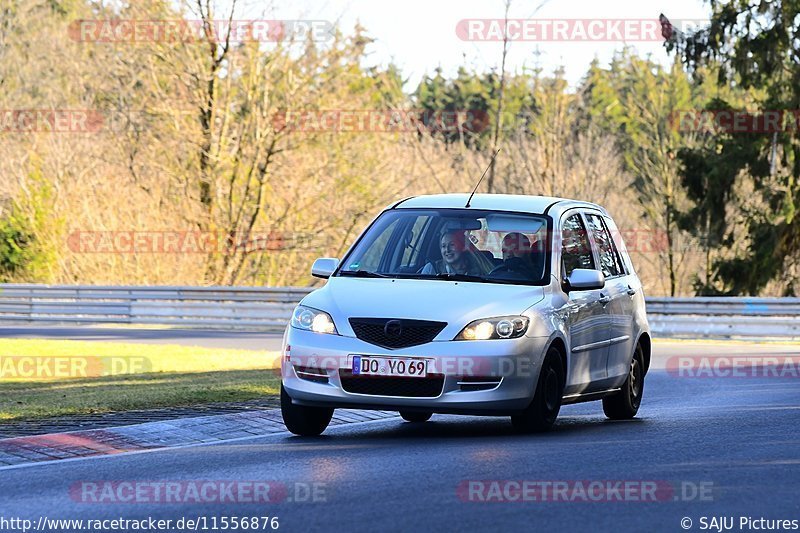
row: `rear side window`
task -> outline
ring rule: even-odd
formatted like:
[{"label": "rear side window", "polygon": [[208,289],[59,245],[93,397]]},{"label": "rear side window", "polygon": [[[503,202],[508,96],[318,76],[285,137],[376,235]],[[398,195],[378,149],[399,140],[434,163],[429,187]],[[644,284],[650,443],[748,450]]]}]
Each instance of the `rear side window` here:
[{"label": "rear side window", "polygon": [[574,214],[565,220],[562,227],[562,259],[564,275],[567,278],[575,268],[588,269],[595,269],[594,261],[587,231],[583,223],[579,214]]},{"label": "rear side window", "polygon": [[593,214],[587,214],[587,218],[590,230],[597,246],[601,269],[605,277],[609,278],[623,275],[625,272],[621,262],[620,257],[607,226],[600,216]]}]

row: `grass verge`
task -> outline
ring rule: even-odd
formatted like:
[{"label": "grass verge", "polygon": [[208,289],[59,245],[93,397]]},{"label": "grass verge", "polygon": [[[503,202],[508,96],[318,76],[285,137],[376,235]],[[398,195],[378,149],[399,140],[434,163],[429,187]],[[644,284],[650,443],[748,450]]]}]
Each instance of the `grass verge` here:
[{"label": "grass verge", "polygon": [[211,403],[241,401],[278,396],[280,383],[277,352],[206,348],[171,345],[27,339],[2,339],[0,343],[0,422],[15,420]]}]

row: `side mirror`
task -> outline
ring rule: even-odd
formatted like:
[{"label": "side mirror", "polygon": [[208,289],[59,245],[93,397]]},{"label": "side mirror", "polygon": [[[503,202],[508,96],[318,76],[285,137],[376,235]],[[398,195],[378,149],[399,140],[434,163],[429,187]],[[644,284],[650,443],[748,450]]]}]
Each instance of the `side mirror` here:
[{"label": "side mirror", "polygon": [[573,290],[595,290],[602,289],[605,285],[605,278],[602,272],[598,270],[588,269],[574,269],[563,285],[564,291],[568,293]]},{"label": "side mirror", "polygon": [[338,258],[318,258],[313,263],[311,271],[311,275],[318,278],[327,279],[331,276],[338,266],[339,262]]}]

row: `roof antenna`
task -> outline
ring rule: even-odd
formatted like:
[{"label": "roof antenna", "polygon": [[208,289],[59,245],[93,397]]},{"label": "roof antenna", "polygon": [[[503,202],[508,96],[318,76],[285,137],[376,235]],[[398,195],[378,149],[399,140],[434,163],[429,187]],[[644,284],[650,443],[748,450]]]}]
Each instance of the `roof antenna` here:
[{"label": "roof antenna", "polygon": [[471,200],[489,169],[493,165],[494,161],[500,150],[499,147],[494,153],[487,168],[484,171],[482,175],[469,197],[466,203],[465,208],[469,208]]}]

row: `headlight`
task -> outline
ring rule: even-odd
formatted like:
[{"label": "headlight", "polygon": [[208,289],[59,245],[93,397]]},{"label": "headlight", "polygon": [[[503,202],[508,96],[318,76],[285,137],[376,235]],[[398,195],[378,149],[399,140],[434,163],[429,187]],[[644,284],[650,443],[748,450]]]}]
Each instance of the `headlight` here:
[{"label": "headlight", "polygon": [[480,340],[517,338],[524,335],[528,327],[529,319],[523,316],[506,316],[487,319],[483,319],[474,321],[469,324],[458,334],[454,340]]},{"label": "headlight", "polygon": [[331,317],[327,312],[300,305],[295,308],[292,316],[291,325],[296,328],[311,331],[318,333],[338,334],[337,330]]}]

